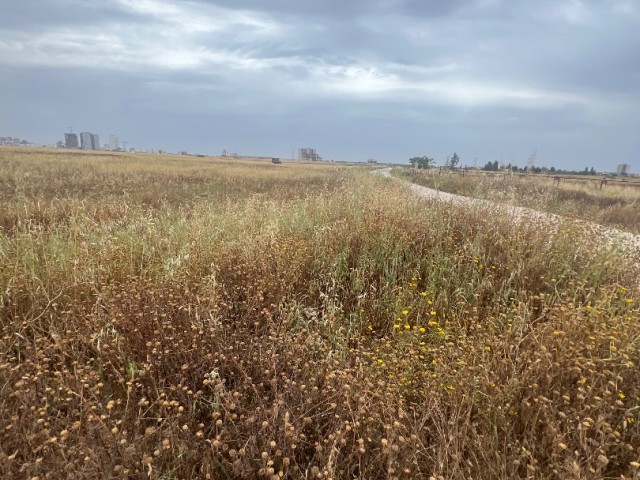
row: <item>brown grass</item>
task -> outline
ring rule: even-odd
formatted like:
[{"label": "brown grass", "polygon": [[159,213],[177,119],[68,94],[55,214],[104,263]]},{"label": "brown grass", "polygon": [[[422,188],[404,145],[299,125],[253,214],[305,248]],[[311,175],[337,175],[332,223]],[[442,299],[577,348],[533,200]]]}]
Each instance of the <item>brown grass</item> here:
[{"label": "brown grass", "polygon": [[[513,226],[483,213],[420,203],[394,182],[343,169],[289,165],[276,171],[261,163],[208,160],[124,157],[59,156],[43,152],[36,158],[20,151],[9,170],[37,171],[40,184],[56,183],[59,189],[8,196],[3,215],[14,219],[0,236],[0,351],[0,461],[4,478],[328,478],[343,479],[502,478],[636,478],[640,453],[638,426],[640,344],[639,340],[637,276],[616,254],[581,243],[575,227],[562,227],[554,239],[528,225]],[[116,187],[125,169],[131,185],[148,186],[151,200],[134,195],[120,199]],[[64,178],[54,163],[66,161]]]}]

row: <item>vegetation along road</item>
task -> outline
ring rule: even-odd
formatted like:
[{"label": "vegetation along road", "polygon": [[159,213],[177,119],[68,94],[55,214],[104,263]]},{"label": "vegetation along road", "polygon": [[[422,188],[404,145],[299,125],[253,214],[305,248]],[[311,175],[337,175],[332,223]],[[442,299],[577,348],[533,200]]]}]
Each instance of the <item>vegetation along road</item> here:
[{"label": "vegetation along road", "polygon": [[[490,216],[499,216],[507,218],[515,222],[527,222],[543,228],[551,235],[555,234],[560,222],[569,220],[560,215],[520,206],[505,204],[483,199],[469,197],[438,190],[414,183],[410,183],[408,187],[417,197],[483,211]],[[588,221],[571,219],[570,221],[575,222],[582,231],[589,234],[581,237],[585,242],[596,243],[614,248],[620,248],[629,262],[635,264],[635,268],[640,269],[640,236],[620,229],[602,225]],[[374,171],[385,177],[391,177],[391,167]]]}]

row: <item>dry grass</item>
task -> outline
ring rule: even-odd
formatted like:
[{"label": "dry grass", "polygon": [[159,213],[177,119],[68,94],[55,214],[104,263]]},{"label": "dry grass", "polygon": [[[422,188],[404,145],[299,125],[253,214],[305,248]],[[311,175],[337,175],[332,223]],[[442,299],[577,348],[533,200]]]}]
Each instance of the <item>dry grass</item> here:
[{"label": "dry grass", "polygon": [[460,173],[442,172],[435,170],[413,173],[398,173],[421,185],[457,194],[532,208],[573,218],[586,220],[640,234],[640,188],[638,183],[621,184],[610,183],[601,189],[599,179],[586,178],[564,179],[557,185],[551,177],[518,175],[473,173],[463,177]]},{"label": "dry grass", "polygon": [[[0,374],[0,461],[4,478],[360,478],[364,479],[481,478],[636,478],[640,455],[638,366],[640,355],[638,308],[637,275],[616,255],[576,241],[582,233],[566,226],[552,240],[536,228],[493,220],[483,212],[422,204],[394,182],[351,170],[291,165],[279,170],[266,164],[132,157],[57,157],[45,152],[2,160],[3,173],[36,172],[41,185],[56,183],[58,190],[16,189],[3,205],[4,218],[10,218],[0,237],[0,316],[2,323]],[[115,185],[126,183],[148,189],[148,196],[121,196]]]}]

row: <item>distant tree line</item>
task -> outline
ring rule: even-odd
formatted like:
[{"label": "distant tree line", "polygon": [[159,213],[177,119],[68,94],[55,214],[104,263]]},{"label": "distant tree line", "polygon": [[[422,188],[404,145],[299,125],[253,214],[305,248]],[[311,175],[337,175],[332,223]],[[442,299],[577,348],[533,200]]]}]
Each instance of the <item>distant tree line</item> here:
[{"label": "distant tree line", "polygon": [[[519,173],[545,173],[557,175],[587,175],[594,176],[598,174],[593,167],[587,167],[583,170],[570,170],[542,167],[538,167],[531,165],[526,166],[521,168],[510,163],[506,165],[500,164],[497,160],[492,162],[488,161],[481,170],[488,171],[509,171]],[[435,160],[427,156],[417,156],[409,159],[409,162],[412,167],[418,169],[429,169],[435,165]],[[446,158],[445,164],[445,168],[456,169],[460,163],[461,159],[459,155],[455,152]]]},{"label": "distant tree line", "polygon": [[557,169],[554,167],[547,168],[545,167],[527,166],[520,168],[516,165],[509,164],[505,166],[500,166],[497,160],[493,162],[487,162],[481,170],[488,171],[499,171],[503,170],[507,171],[527,173],[548,173],[553,174],[576,175],[597,175],[597,173],[593,167],[585,167],[585,169],[580,171],[576,170],[571,170]]},{"label": "distant tree line", "polygon": [[[409,163],[415,168],[420,169],[428,169],[435,165],[435,161],[433,158],[426,156],[422,156],[420,157],[413,157],[409,159]],[[460,158],[458,154],[454,152],[453,154],[447,157],[445,165],[448,168],[455,169],[460,162]]]}]

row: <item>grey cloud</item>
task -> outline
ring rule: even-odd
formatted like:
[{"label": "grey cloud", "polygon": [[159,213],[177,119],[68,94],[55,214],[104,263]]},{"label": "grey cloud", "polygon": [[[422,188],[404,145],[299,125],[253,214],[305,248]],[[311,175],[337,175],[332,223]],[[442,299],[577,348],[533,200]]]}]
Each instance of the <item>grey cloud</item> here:
[{"label": "grey cloud", "polygon": [[130,12],[125,11],[114,2],[97,2],[78,0],[50,1],[28,0],[5,2],[2,7],[2,15],[0,15],[0,29],[41,32],[43,28],[52,26],[70,28],[80,25],[109,25],[115,22],[132,23],[143,20],[143,16]]},{"label": "grey cloud", "polygon": [[248,0],[167,0],[92,2],[76,0],[26,0],[7,3],[0,21],[0,127],[8,134],[50,141],[60,137],[67,125],[130,137],[141,147],[200,150],[212,153],[227,147],[241,152],[284,155],[288,149],[303,145],[315,145],[326,157],[339,159],[375,157],[399,161],[420,153],[442,158],[456,149],[466,162],[524,158],[538,147],[540,161],[584,169],[585,160],[613,169],[618,161],[630,162],[640,145],[632,125],[638,125],[640,96],[640,17],[634,4],[623,0],[481,0],[429,1],[407,0],[352,1]]}]

